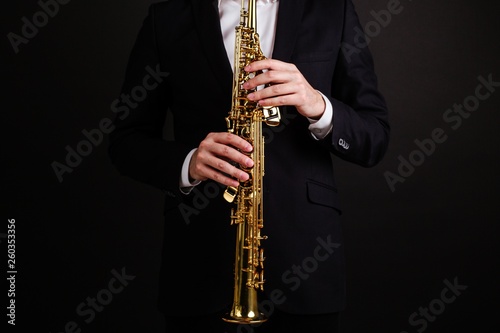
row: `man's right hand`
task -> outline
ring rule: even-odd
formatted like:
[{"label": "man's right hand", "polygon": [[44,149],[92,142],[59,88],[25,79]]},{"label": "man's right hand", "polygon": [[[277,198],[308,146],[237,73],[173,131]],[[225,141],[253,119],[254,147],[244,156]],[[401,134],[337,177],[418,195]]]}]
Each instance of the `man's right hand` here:
[{"label": "man's right hand", "polygon": [[239,180],[244,181],[249,180],[249,174],[234,166],[235,163],[247,167],[252,167],[254,163],[251,158],[241,152],[251,152],[253,148],[249,143],[242,138],[234,134],[226,132],[220,133],[209,133],[196,150],[191,159],[189,167],[189,175],[191,179],[203,181],[211,179],[227,186],[239,186]]}]

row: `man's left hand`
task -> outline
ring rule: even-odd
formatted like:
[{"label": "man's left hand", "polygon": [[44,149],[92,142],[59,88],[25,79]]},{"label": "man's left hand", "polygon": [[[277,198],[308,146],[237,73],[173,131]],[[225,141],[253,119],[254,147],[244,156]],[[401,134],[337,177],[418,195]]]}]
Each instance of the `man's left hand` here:
[{"label": "man's left hand", "polygon": [[265,88],[249,94],[247,98],[253,101],[257,101],[261,106],[272,106],[291,105],[296,107],[299,113],[306,117],[313,119],[318,119],[323,115],[325,108],[325,103],[321,94],[310,85],[295,65],[272,59],[266,59],[264,60],[256,61],[245,67],[245,71],[249,72],[264,71],[264,72],[249,80],[243,85],[243,89],[253,89],[261,85],[270,85]]}]

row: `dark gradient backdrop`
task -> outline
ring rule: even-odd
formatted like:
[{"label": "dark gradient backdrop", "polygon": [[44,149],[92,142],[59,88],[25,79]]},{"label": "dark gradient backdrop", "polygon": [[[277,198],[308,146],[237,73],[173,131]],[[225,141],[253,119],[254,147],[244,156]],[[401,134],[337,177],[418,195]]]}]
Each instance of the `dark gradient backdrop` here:
[{"label": "dark gradient backdrop", "polygon": [[[348,307],[343,316],[342,333],[487,332],[498,331],[499,277],[498,212],[499,162],[498,135],[500,95],[499,4],[485,1],[377,0],[356,2],[359,14],[369,38],[382,90],[389,104],[393,138],[384,161],[370,170],[335,160],[343,204],[348,270]],[[59,5],[45,8],[51,15],[40,14],[42,3],[54,3],[54,0],[5,2],[1,11],[2,114],[2,218],[0,227],[2,281],[7,281],[7,219],[15,219],[16,241],[16,332],[162,332],[163,322],[155,307],[163,227],[161,192],[120,176],[111,165],[106,152],[106,118],[112,118],[111,104],[118,98],[128,56],[150,1],[60,0]],[[52,163],[66,164],[67,149],[79,148],[88,155],[79,160],[73,157],[70,168],[58,180]],[[9,285],[1,284],[2,325],[7,322]],[[93,138],[94,144],[85,147],[86,133]],[[203,299],[193,301],[194,310],[203,306]],[[29,29],[27,21],[39,25]],[[93,297],[99,302],[92,307]]]}]

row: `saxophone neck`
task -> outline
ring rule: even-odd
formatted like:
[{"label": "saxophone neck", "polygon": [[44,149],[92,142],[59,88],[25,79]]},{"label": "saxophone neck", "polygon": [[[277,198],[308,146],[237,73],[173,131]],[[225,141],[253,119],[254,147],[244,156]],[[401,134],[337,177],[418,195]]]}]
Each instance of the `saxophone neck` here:
[{"label": "saxophone neck", "polygon": [[256,4],[256,0],[242,0],[241,3],[241,15],[240,13],[241,21],[241,25],[251,29],[253,29],[253,31],[257,32],[257,21]]}]

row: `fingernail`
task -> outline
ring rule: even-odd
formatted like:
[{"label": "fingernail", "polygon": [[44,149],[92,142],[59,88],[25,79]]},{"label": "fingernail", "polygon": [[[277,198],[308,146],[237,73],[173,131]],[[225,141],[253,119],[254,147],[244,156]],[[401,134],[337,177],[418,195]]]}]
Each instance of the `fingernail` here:
[{"label": "fingernail", "polygon": [[247,159],[246,166],[248,167],[252,167],[254,164],[253,160],[249,159],[248,161]]},{"label": "fingernail", "polygon": [[251,94],[247,95],[247,98],[251,100],[253,99],[255,95],[253,94],[255,93],[249,93]]}]

